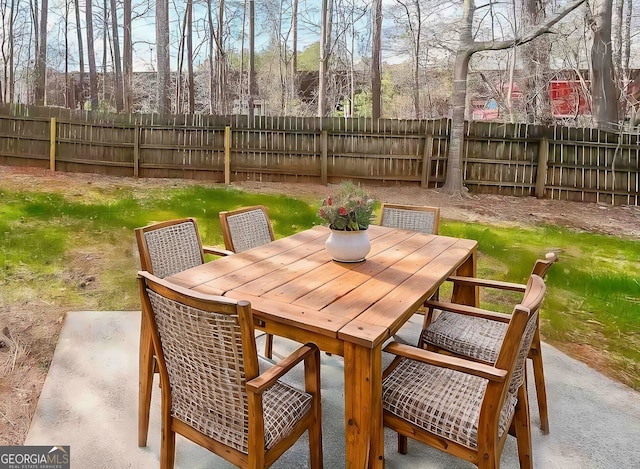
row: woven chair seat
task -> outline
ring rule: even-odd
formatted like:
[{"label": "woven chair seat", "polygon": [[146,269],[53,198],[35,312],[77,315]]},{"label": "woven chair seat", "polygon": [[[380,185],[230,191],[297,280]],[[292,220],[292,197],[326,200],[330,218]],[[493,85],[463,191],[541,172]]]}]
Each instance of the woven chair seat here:
[{"label": "woven chair seat", "polygon": [[[445,311],[441,311],[439,315],[422,333],[423,342],[459,355],[490,364],[494,364],[497,359],[502,343],[508,327],[507,323]],[[525,378],[524,360],[528,350],[521,350],[518,359],[518,366],[515,367],[509,391],[515,394],[518,388]],[[532,340],[534,329],[530,328],[526,330],[527,340]]]},{"label": "woven chair seat", "polygon": [[[488,381],[486,379],[408,359],[402,359],[398,365],[383,381],[383,406],[385,410],[431,433],[453,441],[472,449],[478,449],[478,426],[480,409]],[[499,437],[507,430],[517,402],[517,397],[508,392],[499,419]]]},{"label": "woven chair seat", "polygon": [[311,407],[312,400],[312,396],[305,392],[299,390],[279,381],[277,382],[264,393],[263,398],[264,420],[265,430],[265,448],[269,449],[291,433],[292,429],[305,415]]},{"label": "woven chair seat", "polygon": [[483,318],[475,317],[446,311],[442,311],[439,315],[421,334],[424,342],[456,354],[492,364],[496,361],[508,324]]}]

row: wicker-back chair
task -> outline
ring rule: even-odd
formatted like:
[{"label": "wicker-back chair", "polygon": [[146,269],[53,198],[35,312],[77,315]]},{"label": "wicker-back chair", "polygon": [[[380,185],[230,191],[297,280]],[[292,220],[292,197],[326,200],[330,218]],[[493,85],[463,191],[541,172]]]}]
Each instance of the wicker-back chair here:
[{"label": "wicker-back chair", "polygon": [[[260,205],[254,206],[245,207],[234,210],[220,212],[219,215],[224,241],[226,249],[234,253],[242,252],[268,243],[274,240],[274,232],[265,206]],[[273,335],[266,333],[265,344],[265,356],[272,359],[273,351]]]},{"label": "wicker-back chair", "polygon": [[[438,207],[406,205],[392,204],[384,203],[381,208],[380,225],[386,227],[404,229],[418,232],[426,234],[438,234],[439,228],[440,210]],[[431,297],[436,300],[439,296],[439,288]],[[416,312],[423,314],[422,309]]]},{"label": "wicker-back chair", "polygon": [[404,229],[429,234],[438,234],[439,227],[440,209],[437,207],[389,204],[388,204],[382,204],[381,211],[380,225],[387,227]]},{"label": "wicker-back chair", "polygon": [[[430,350],[445,352],[489,364],[495,363],[508,326],[508,316],[498,316],[484,317],[475,314],[475,309],[441,302],[427,302],[428,313],[426,314],[419,345]],[[532,360],[541,430],[545,434],[549,433],[549,422],[546,389],[540,339],[539,318],[536,323],[535,333],[528,356]],[[459,284],[525,293],[526,285],[495,280],[453,276],[447,279]],[[555,253],[548,253],[544,259],[538,259],[535,263],[532,273],[544,279],[551,265],[559,259]],[[438,310],[442,310],[434,320],[434,312]]]},{"label": "wicker-back chair", "polygon": [[[214,247],[203,247],[196,220],[192,218],[182,218],[162,222],[135,229],[135,233],[140,259],[141,269],[161,278],[167,277],[203,263],[205,254],[225,255],[228,251]],[[148,430],[153,374],[155,368],[154,353],[150,336],[143,323],[141,329],[140,354],[140,362],[139,371],[140,375],[138,441],[139,446],[146,446]]]},{"label": "wicker-back chair", "polygon": [[[162,392],[162,432],[160,456],[160,468],[173,469],[175,454],[175,434],[178,433],[240,467],[267,468],[307,430],[309,436],[310,468],[322,468],[322,433],[321,429],[320,362],[319,350],[313,343],[302,346],[275,366],[260,375],[255,342],[251,307],[248,302],[194,292],[141,271],[138,278],[144,320],[148,325],[157,354]],[[297,364],[304,361],[304,390],[282,382],[280,378]]]},{"label": "wicker-back chair", "polygon": [[140,257],[141,269],[149,272],[161,278],[167,277],[201,264],[205,261],[204,254],[211,254],[220,256],[230,254],[227,250],[209,246],[203,247],[196,220],[190,217],[161,222],[135,229],[135,233]]},{"label": "wicker-back chair", "polygon": [[[398,433],[398,451],[405,454],[407,450],[407,436],[471,462],[482,468],[499,468],[501,453],[509,430],[513,429],[517,440],[520,468],[532,468],[531,438],[524,370],[525,360],[536,330],[538,311],[547,290],[543,280],[534,274],[530,278],[522,301],[508,317],[509,321],[495,364],[489,365],[393,342],[384,349],[397,355],[383,375],[383,395],[384,424]],[[489,315],[496,313],[477,309],[478,313]]]},{"label": "wicker-back chair", "polygon": [[260,205],[257,205],[219,213],[223,236],[226,249],[236,253],[242,252],[252,248],[266,244],[274,240],[274,233],[266,208]]}]

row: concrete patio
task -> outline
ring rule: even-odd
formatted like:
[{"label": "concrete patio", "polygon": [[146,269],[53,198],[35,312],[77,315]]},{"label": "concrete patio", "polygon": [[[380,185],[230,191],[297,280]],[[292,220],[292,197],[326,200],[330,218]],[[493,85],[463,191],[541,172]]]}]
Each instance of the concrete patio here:
[{"label": "concrete patio", "polygon": [[[154,387],[148,447],[137,447],[137,415],[138,353],[140,312],[69,312],[66,317],[56,350],[25,445],[70,445],[71,467],[77,469],[159,468],[160,424],[158,387]],[[531,389],[532,431],[535,468],[623,469],[640,468],[640,394],[598,373],[554,348],[543,344],[543,352],[549,400],[551,433],[545,436],[540,433],[535,394]],[[343,371],[341,357],[322,354],[323,442],[325,468],[344,468],[344,434],[342,385]],[[471,468],[475,466],[410,440],[407,456],[395,452],[396,436],[387,430],[385,437],[386,467],[392,469],[432,468],[437,469]],[[178,436],[176,469],[220,468],[234,467],[222,459]],[[308,468],[308,440],[304,436],[272,467],[279,468]],[[518,468],[515,440],[509,436],[503,453],[502,468]],[[275,358],[285,355],[296,347],[295,343],[275,337]],[[414,343],[420,322],[415,318],[400,332],[403,339]]]}]

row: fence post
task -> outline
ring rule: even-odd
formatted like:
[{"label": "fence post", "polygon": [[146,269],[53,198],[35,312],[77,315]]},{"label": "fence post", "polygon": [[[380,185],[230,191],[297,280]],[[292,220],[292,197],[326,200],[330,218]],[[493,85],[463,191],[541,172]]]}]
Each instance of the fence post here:
[{"label": "fence post", "polygon": [[140,143],[139,139],[140,133],[140,127],[137,123],[134,127],[134,146],[133,153],[134,177],[139,178],[140,153]]},{"label": "fence post", "polygon": [[328,133],[326,130],[322,130],[321,133],[321,184],[326,185],[328,184]]},{"label": "fence post", "polygon": [[543,138],[539,140],[538,163],[536,178],[536,187],[535,194],[537,198],[543,198],[545,192],[547,173],[547,166],[549,154],[549,142],[547,138]]},{"label": "fence post", "polygon": [[50,165],[50,170],[55,171],[56,162],[55,161],[56,156],[55,152],[56,148],[55,149],[56,135],[56,118],[52,116],[50,126]]},{"label": "fence post", "polygon": [[426,138],[423,153],[423,157],[422,159],[423,163],[421,179],[421,188],[428,188],[429,182],[431,161],[431,157],[433,149],[433,140],[434,140],[432,135],[428,135]]},{"label": "fence post", "polygon": [[230,184],[230,168],[231,134],[231,126],[225,126],[224,146],[225,150],[225,168],[224,172],[225,178],[225,184],[228,185]]}]

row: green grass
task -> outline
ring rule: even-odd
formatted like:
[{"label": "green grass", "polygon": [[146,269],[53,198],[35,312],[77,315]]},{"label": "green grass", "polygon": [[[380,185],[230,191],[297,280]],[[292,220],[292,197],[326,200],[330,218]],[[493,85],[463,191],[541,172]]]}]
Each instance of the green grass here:
[{"label": "green grass", "polygon": [[[58,193],[10,191],[0,189],[0,266],[4,274],[0,279],[1,306],[26,304],[35,298],[61,308],[111,310],[140,309],[134,279],[139,266],[133,229],[157,221],[193,215],[198,221],[204,244],[223,245],[218,216],[218,211],[262,203],[267,206],[278,239],[322,222],[316,217],[316,207],[305,201],[287,197],[248,193],[233,189],[194,186],[186,188],[150,189],[142,187],[114,187],[107,189],[89,187],[81,193],[62,195]],[[560,260],[547,275],[548,293],[542,312],[542,332],[545,340],[555,344],[585,344],[605,353],[613,376],[636,388],[640,388],[640,241],[573,231],[551,226],[537,226],[529,228],[500,227],[443,220],[440,234],[479,240],[478,276],[525,283],[535,260],[551,249],[558,249]],[[482,296],[483,306],[510,312],[514,299],[506,296]]]}]

